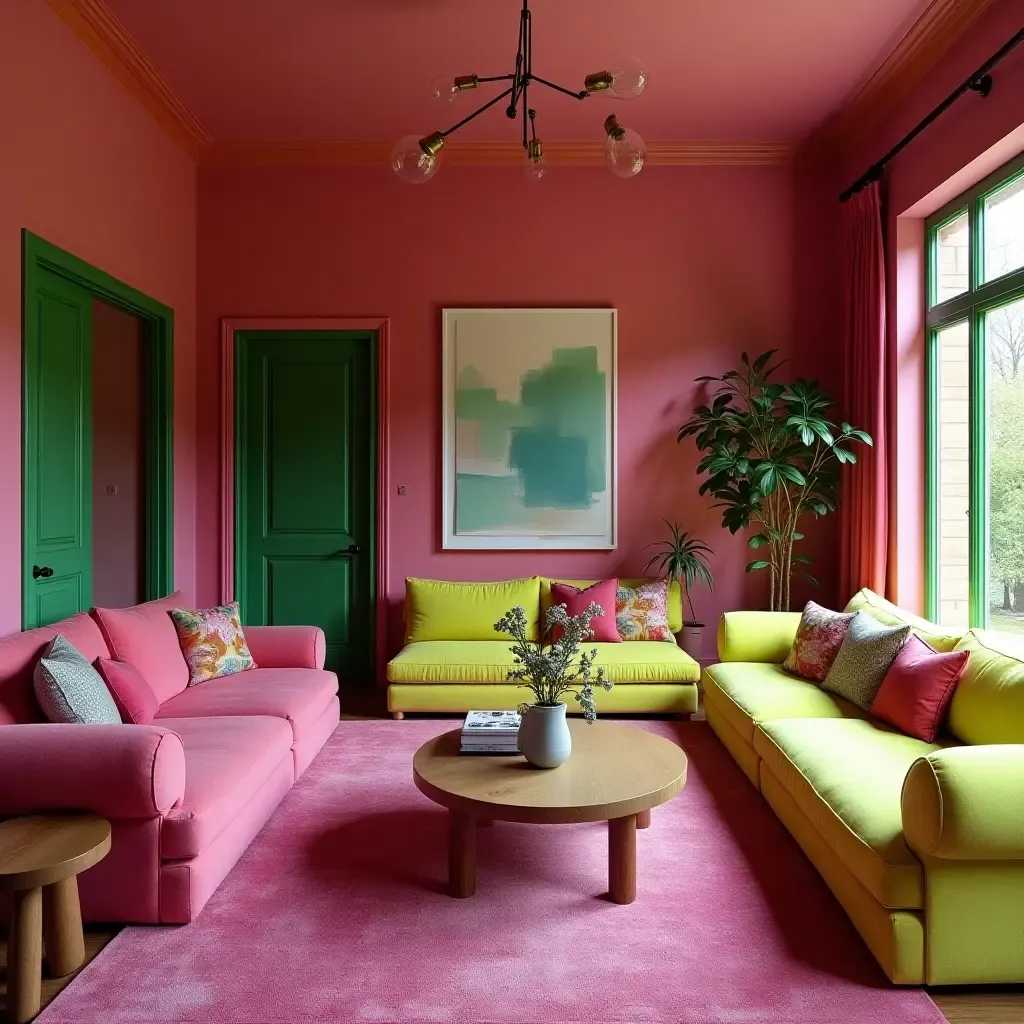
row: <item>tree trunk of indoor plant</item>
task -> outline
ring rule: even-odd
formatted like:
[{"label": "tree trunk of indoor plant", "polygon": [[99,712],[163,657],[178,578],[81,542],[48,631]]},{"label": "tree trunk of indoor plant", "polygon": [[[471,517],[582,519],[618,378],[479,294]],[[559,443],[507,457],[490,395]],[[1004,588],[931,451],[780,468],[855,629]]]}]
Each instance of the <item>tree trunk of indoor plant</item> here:
[{"label": "tree trunk of indoor plant", "polygon": [[530,764],[540,768],[554,768],[565,762],[571,754],[571,737],[566,719],[566,703],[552,705],[531,704],[524,709],[518,736],[520,750]]}]

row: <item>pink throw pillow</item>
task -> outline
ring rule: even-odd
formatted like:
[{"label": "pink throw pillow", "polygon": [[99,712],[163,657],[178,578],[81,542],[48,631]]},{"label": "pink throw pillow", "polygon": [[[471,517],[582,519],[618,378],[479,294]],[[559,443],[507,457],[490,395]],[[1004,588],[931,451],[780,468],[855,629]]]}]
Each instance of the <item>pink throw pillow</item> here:
[{"label": "pink throw pillow", "polygon": [[[591,618],[590,627],[593,633],[592,642],[602,642],[615,643],[621,642],[616,625],[616,595],[618,587],[618,579],[608,579],[592,585],[584,590],[568,584],[555,582],[551,583],[552,605],[565,604],[569,616],[584,614],[592,601],[602,607],[602,614]],[[557,642],[561,635],[561,627],[556,626],[552,633],[552,642]]]},{"label": "pink throw pillow", "polygon": [[871,705],[870,715],[894,726],[902,732],[929,743],[934,742],[957,685],[965,670],[969,657],[969,651],[937,652],[916,635],[911,635],[896,657]]},{"label": "pink throw pillow", "polygon": [[121,717],[122,722],[126,724],[146,725],[151,724],[160,704],[151,688],[137,668],[129,663],[99,657],[96,662],[96,668],[106,684]]},{"label": "pink throw pillow", "polygon": [[179,590],[168,597],[132,607],[119,609],[94,608],[93,613],[107,642],[110,651],[116,660],[130,663],[138,669],[161,703],[184,691],[189,683],[189,669],[179,645],[178,635],[170,613],[172,609],[189,603]]},{"label": "pink throw pillow", "polygon": [[804,608],[792,647],[783,664],[785,670],[801,677],[821,682],[825,680],[842,644],[855,613],[838,613],[810,601]]}]

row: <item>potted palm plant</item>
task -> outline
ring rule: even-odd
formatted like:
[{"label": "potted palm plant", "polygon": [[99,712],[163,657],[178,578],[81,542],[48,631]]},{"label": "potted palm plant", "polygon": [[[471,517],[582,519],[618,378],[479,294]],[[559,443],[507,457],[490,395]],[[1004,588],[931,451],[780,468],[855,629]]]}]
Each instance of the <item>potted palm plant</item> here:
[{"label": "potted palm plant", "polygon": [[[713,591],[713,576],[706,556],[713,553],[712,549],[691,533],[681,530],[677,523],[665,521],[671,535],[666,539],[649,546],[657,548],[656,552],[646,564],[645,572],[656,566],[661,576],[678,582],[683,596],[684,622],[678,640],[681,648],[695,660],[699,660],[702,650],[703,623],[697,621],[690,595],[691,588],[699,582],[705,583]],[[688,607],[689,619],[684,618]]]}]

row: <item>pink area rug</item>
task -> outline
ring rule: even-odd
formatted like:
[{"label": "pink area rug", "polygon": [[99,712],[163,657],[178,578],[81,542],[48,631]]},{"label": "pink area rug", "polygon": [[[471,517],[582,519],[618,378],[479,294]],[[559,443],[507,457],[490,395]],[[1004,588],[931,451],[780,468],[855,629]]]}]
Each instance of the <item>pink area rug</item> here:
[{"label": "pink area rug", "polygon": [[544,827],[499,823],[479,831],[477,895],[459,902],[445,895],[446,812],[419,794],[411,779],[411,756],[420,743],[455,723],[434,721],[345,721],[193,924],[184,927],[126,928],[39,1018],[40,1024],[204,1022],[360,1022],[364,1024],[512,1024],[766,1022],[777,1024],[936,1024],[944,1020],[924,991],[891,988],[825,884],[705,724],[658,722],[643,725],[679,741],[690,757],[689,783],[678,798],[654,812],[652,827],[638,834],[638,899],[630,907],[608,903],[606,825]]}]

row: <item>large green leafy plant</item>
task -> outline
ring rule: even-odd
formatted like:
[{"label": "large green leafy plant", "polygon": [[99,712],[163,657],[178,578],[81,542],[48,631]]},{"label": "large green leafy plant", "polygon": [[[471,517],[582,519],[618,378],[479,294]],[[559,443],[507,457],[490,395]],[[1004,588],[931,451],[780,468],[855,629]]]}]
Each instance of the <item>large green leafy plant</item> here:
[{"label": "large green leafy plant", "polygon": [[[806,515],[823,516],[837,507],[840,466],[855,463],[854,443],[873,444],[869,435],[845,422],[836,424],[827,418],[833,400],[815,381],[780,382],[772,379],[785,361],[771,364],[776,350],[769,350],[751,361],[745,352],[741,357],[742,368],[717,376],[700,376],[696,381],[711,386],[711,404],[699,406],[679,431],[678,440],[693,436],[702,456],[696,471],[707,476],[698,493],[711,495],[722,510],[722,523],[732,534],[755,524],[747,544],[763,553],[746,566],[747,571],[769,571],[771,610],[789,610],[792,577],[797,566],[809,565],[812,558],[793,549],[804,537],[797,527]],[[817,586],[819,582],[803,568],[800,573]]]}]

